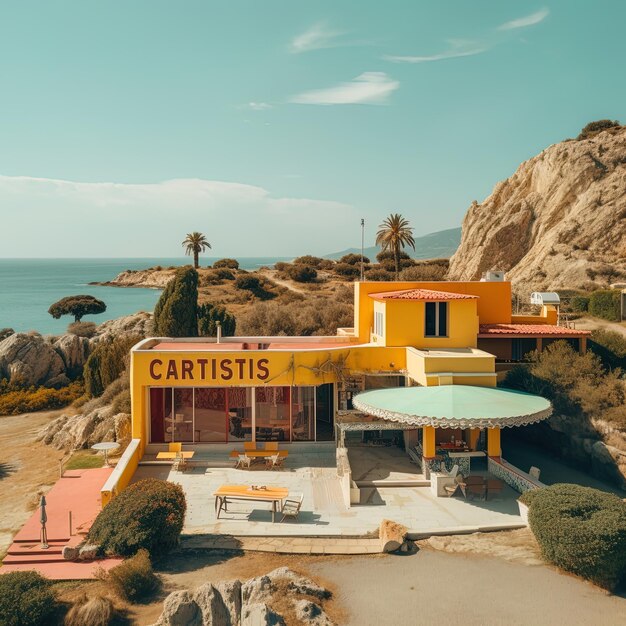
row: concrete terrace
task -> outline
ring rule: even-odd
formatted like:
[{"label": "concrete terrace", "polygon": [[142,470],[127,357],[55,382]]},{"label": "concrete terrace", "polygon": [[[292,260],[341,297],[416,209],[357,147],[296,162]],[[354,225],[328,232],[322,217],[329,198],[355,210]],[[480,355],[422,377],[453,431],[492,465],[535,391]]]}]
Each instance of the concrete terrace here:
[{"label": "concrete terrace", "polygon": [[[355,478],[362,488],[362,504],[346,508],[336,472],[334,444],[316,444],[303,447],[299,452],[294,446],[284,447],[291,452],[283,470],[270,472],[264,470],[261,464],[251,470],[236,470],[227,455],[233,446],[219,446],[220,450],[201,451],[194,459],[195,464],[183,472],[173,471],[169,464],[141,464],[132,480],[150,477],[165,479],[180,484],[186,492],[188,507],[184,533],[190,535],[217,535],[273,537],[362,537],[376,532],[382,519],[391,519],[408,527],[412,537],[519,527],[524,525],[519,515],[516,500],[518,494],[507,485],[496,498],[485,501],[464,500],[460,497],[448,498],[434,497],[427,484],[399,448],[356,448],[350,451],[350,459],[354,464]],[[304,501],[298,520],[272,523],[270,505],[251,502],[233,502],[218,520],[215,513],[213,492],[223,484],[269,485],[287,487],[291,495],[304,494]],[[143,459],[150,462],[150,456]]]}]

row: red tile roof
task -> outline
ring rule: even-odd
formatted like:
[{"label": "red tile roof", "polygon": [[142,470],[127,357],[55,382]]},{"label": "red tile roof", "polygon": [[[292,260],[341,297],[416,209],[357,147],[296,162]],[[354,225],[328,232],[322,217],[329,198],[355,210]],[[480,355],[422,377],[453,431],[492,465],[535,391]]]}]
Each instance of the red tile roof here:
[{"label": "red tile roof", "polygon": [[544,336],[569,337],[577,337],[591,335],[590,331],[575,329],[552,325],[530,324],[481,324],[479,328],[479,336],[492,335],[511,335]]},{"label": "red tile roof", "polygon": [[477,299],[478,295],[464,294],[426,289],[408,289],[406,290],[374,293],[370,294],[370,297],[377,300],[385,300],[389,299],[394,300],[436,301],[462,300],[473,299]]}]

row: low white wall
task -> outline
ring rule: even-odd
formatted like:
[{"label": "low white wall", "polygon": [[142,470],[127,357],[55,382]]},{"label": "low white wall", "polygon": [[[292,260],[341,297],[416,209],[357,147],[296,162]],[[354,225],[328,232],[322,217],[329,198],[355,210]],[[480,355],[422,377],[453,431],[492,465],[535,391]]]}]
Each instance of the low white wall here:
[{"label": "low white wall", "polygon": [[488,459],[488,468],[491,473],[505,482],[520,493],[533,489],[537,489],[545,486],[545,485],[520,469],[501,458],[497,459],[490,457]]},{"label": "low white wall", "polygon": [[350,508],[352,504],[360,504],[360,490],[351,478],[351,470],[349,462],[347,447],[339,447],[336,452],[337,466],[337,474],[339,478],[344,503],[347,508]]}]

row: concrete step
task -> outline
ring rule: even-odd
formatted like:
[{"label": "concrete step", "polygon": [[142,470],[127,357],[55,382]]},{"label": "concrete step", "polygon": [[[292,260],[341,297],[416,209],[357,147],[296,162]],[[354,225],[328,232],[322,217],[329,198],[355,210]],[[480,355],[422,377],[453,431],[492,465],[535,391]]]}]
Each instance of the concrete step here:
[{"label": "concrete step", "polygon": [[390,488],[411,487],[426,487],[430,486],[430,480],[425,479],[407,480],[387,480],[360,481],[355,481],[358,487],[371,487],[375,488],[382,487]]},{"label": "concrete step", "polygon": [[42,554],[20,555],[13,555],[7,554],[3,561],[3,565],[29,564],[48,563],[56,563],[65,561],[63,558],[61,553],[54,553],[52,554]]},{"label": "concrete step", "polygon": [[16,556],[48,555],[53,554],[62,554],[65,544],[49,544],[49,548],[47,549],[42,548],[40,544],[14,544],[7,550],[7,555]]}]

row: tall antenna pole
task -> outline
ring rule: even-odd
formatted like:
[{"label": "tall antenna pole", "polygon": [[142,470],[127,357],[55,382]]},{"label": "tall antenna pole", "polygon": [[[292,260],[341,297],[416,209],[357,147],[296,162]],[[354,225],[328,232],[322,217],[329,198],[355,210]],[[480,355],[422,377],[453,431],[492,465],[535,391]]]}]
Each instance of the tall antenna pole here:
[{"label": "tall antenna pole", "polygon": [[365,221],[362,217],[361,222],[361,246],[360,279],[362,283],[364,279],[364,231]]}]

